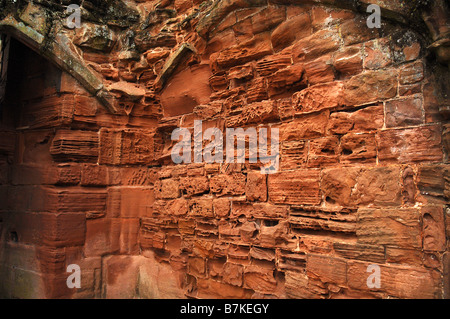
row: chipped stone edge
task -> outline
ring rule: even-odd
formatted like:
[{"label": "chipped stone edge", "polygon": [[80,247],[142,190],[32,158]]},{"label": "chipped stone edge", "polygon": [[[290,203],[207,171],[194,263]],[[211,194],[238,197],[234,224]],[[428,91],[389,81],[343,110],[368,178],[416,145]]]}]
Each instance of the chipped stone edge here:
[{"label": "chipped stone edge", "polygon": [[171,76],[174,71],[180,64],[183,60],[186,55],[190,53],[196,53],[196,49],[192,44],[188,43],[183,43],[167,60],[160,74],[155,81],[154,87],[156,91],[162,90],[167,81]]}]

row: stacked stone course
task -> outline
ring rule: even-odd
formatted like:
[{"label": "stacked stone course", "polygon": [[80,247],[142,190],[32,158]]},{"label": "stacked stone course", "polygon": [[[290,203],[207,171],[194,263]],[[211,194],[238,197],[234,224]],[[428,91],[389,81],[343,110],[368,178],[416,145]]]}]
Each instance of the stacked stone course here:
[{"label": "stacked stone course", "polygon": [[[12,49],[22,53],[20,61],[10,62],[10,69],[22,72],[9,80],[16,85],[7,96],[0,138],[0,282],[1,297],[96,298],[442,298],[450,296],[449,136],[448,112],[449,70],[427,48],[438,36],[427,36],[395,19],[384,19],[382,29],[369,29],[366,24],[367,15],[330,1],[199,1],[195,0],[151,1],[138,0],[127,6],[140,20],[119,24],[110,17],[85,14],[82,29],[65,29],[63,17],[52,21],[45,13],[52,1],[32,3],[2,19],[25,25],[39,33],[41,24],[51,26],[46,36],[62,34],[69,39],[68,50],[86,66],[73,77],[16,42]],[[171,160],[172,130],[185,127],[194,133],[194,120],[203,120],[203,131],[209,128],[278,128],[280,133],[280,166],[277,174],[261,175],[259,163],[239,163],[198,163],[175,165]],[[66,266],[77,263],[82,269],[81,289],[68,289]],[[381,288],[368,288],[368,265],[381,266]],[[92,75],[101,80],[102,87],[92,94],[87,84],[74,78]],[[406,14],[397,1],[380,1],[387,13]],[[26,19],[30,13],[43,19]]]}]

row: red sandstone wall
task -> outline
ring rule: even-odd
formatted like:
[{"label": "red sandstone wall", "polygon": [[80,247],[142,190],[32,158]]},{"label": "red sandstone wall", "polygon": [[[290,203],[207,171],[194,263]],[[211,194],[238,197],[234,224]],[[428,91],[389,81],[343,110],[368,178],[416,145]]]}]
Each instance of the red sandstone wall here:
[{"label": "red sandstone wall", "polygon": [[[425,40],[411,29],[387,22],[380,31],[367,29],[364,17],[351,11],[312,5],[263,5],[232,10],[204,36],[195,17],[187,27],[169,23],[168,31],[149,38],[136,34],[136,51],[126,51],[119,39],[110,52],[92,51],[88,44],[80,51],[84,60],[105,79],[123,112],[113,116],[69,75],[62,73],[59,92],[47,87],[20,96],[22,127],[1,134],[1,212],[1,275],[7,284],[1,292],[6,297],[193,298],[442,298],[448,286],[450,220],[448,214],[448,124],[440,109],[443,95],[448,91],[448,71],[427,55]],[[193,130],[194,120],[203,120],[203,128],[271,127],[280,129],[280,172],[270,175],[261,175],[258,164],[172,164],[170,132],[179,126]],[[186,57],[158,91],[163,66],[182,43],[193,43],[197,52]],[[69,290],[66,286],[66,266],[75,263],[82,268],[82,289]],[[179,23],[202,1],[169,1],[165,9],[175,9]],[[367,287],[368,265],[380,265],[382,282],[379,289]],[[155,1],[140,1],[140,12],[153,12]],[[157,11],[153,31],[165,24],[158,19],[165,14]],[[25,72],[22,84],[36,89],[29,78]]]}]

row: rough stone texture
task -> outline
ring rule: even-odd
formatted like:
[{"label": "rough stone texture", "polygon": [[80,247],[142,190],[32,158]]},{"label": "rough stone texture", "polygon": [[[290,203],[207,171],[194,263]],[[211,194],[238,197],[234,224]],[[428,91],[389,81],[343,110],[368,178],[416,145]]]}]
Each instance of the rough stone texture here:
[{"label": "rough stone texture", "polygon": [[[367,29],[364,1],[294,1],[290,0],[158,1],[83,1],[82,29],[69,30],[60,1],[0,2],[0,31],[17,39],[11,42],[6,93],[0,88],[0,213],[0,297],[17,298],[449,298],[450,294],[450,209],[450,166],[448,11],[444,1],[376,1],[384,9],[382,30]],[[280,142],[279,171],[268,175],[260,174],[261,162],[250,162],[251,152],[245,151],[245,163],[205,163],[173,164],[170,154],[176,142],[171,140],[172,130],[183,127],[198,136],[210,128],[240,128],[279,128]],[[67,289],[67,265],[78,264],[82,272],[82,289]],[[375,264],[381,268],[381,288],[369,288],[367,268]],[[203,120],[203,132],[194,129],[195,120]]]}]

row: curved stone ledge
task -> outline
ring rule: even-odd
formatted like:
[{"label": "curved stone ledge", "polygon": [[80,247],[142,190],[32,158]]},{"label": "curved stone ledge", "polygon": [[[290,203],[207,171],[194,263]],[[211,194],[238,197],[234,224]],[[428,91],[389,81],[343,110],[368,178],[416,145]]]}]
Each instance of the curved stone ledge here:
[{"label": "curved stone ledge", "polygon": [[[216,1],[209,10],[205,11],[201,17],[196,30],[203,37],[207,37],[208,32],[231,12],[238,9],[251,7],[266,6],[271,4],[280,5],[321,5],[351,10],[357,12],[366,13],[366,7],[374,1],[363,0],[349,1],[325,0],[259,0],[255,1],[245,0],[226,0],[224,1]],[[408,18],[415,9],[415,5],[421,1],[410,1],[408,2],[400,0],[388,1],[383,0],[377,2],[381,9],[384,17],[405,24],[409,24]]]},{"label": "curved stone ledge", "polygon": [[[429,48],[436,53],[439,62],[450,66],[449,23],[449,17],[446,3],[442,0],[431,1],[423,0],[406,1],[404,0],[379,0],[375,3],[380,6],[383,18],[401,24],[406,25],[422,33],[428,33]],[[372,4],[374,0],[337,1],[339,0],[259,0],[255,1],[243,0],[227,0],[223,1],[215,1],[210,8],[202,13],[196,28],[197,33],[203,38],[207,39],[214,26],[217,26],[220,22],[226,18],[228,14],[236,10],[251,7],[261,7],[271,5],[320,5],[350,10],[363,14],[367,14],[366,10],[368,5]]]}]

